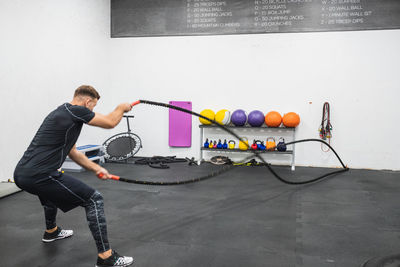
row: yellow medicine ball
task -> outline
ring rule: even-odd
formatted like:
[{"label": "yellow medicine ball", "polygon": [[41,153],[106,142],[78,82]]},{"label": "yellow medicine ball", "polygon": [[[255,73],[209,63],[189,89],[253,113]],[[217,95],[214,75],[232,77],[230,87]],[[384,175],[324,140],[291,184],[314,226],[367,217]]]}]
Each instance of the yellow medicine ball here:
[{"label": "yellow medicine ball", "polygon": [[223,125],[226,125],[230,123],[230,111],[229,111],[225,109],[221,109],[223,110],[218,111],[215,116],[215,120],[219,123]]},{"label": "yellow medicine ball", "polygon": [[[201,115],[210,119],[213,120],[215,119],[215,115],[214,111],[213,111],[209,109],[204,109],[206,110],[201,111],[200,115]],[[208,125],[212,123],[212,122],[209,121],[200,117],[199,118],[200,122],[203,124]]]}]

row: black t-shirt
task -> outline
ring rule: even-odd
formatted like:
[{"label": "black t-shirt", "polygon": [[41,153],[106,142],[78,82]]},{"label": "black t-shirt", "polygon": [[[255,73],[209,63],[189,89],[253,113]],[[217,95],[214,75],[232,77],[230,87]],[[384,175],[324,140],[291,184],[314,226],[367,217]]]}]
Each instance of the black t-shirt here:
[{"label": "black t-shirt", "polygon": [[13,176],[27,176],[31,177],[39,175],[48,174],[56,170],[61,167],[67,156],[79,137],[83,124],[89,122],[96,114],[84,106],[71,105],[70,103],[65,103],[53,111],[46,117],[23,156],[17,165]]}]

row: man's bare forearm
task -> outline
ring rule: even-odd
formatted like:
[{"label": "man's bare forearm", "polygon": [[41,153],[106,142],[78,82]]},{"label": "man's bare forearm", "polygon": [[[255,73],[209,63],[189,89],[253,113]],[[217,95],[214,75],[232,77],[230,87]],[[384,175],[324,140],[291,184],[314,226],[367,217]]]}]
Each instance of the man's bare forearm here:
[{"label": "man's bare forearm", "polygon": [[116,107],[115,110],[108,114],[107,116],[112,122],[113,129],[116,125],[118,125],[122,118],[125,112],[124,113],[124,108],[120,105]]},{"label": "man's bare forearm", "polygon": [[101,166],[97,164],[89,159],[88,159],[86,155],[76,150],[75,151],[69,154],[69,157],[75,162],[86,169],[91,171],[96,172],[101,168]]}]

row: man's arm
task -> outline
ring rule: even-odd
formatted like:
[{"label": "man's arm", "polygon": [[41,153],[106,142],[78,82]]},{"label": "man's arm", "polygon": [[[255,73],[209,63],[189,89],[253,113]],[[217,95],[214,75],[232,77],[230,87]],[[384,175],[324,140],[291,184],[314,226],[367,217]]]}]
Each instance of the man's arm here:
[{"label": "man's arm", "polygon": [[127,103],[122,103],[117,106],[116,109],[107,115],[104,115],[99,113],[95,113],[95,116],[90,120],[88,124],[90,125],[108,129],[113,128],[120,122],[122,118],[124,113],[130,111],[132,108],[131,104]]},{"label": "man's arm", "polygon": [[109,179],[110,175],[106,169],[97,164],[86,157],[86,155],[80,152],[76,149],[76,145],[75,144],[68,155],[70,159],[71,159],[78,164],[88,170],[93,171],[97,176],[100,172],[101,173],[105,175],[100,178],[103,179]]}]

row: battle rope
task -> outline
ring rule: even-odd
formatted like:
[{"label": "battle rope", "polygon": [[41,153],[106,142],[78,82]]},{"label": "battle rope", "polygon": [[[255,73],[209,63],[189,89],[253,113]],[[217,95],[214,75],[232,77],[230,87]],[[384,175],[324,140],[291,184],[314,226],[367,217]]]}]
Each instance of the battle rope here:
[{"label": "battle rope", "polygon": [[[233,168],[233,165],[223,165],[225,166],[221,168],[206,175],[199,177],[191,179],[184,180],[170,181],[165,182],[159,181],[151,181],[141,180],[131,179],[120,177],[115,175],[111,175],[111,179],[129,183],[148,185],[179,185],[192,183],[201,181],[214,177],[223,173]],[[102,178],[105,174],[101,173],[97,175],[99,176],[97,177]]]},{"label": "battle rope", "polygon": [[[311,183],[318,181],[328,176],[344,172],[350,169],[344,164],[339,156],[333,148],[326,142],[322,140],[318,139],[304,139],[302,140],[297,140],[290,142],[286,143],[286,145],[292,145],[297,143],[308,142],[320,142],[324,144],[329,147],[338,159],[341,164],[343,168],[339,170],[327,173],[315,178],[309,180],[303,181],[292,181],[285,179],[279,175],[272,169],[271,164],[267,163],[260,155],[266,152],[254,150],[252,155],[243,160],[244,161],[254,156],[264,163],[266,166],[275,177],[282,182],[287,184],[296,185]],[[132,107],[140,103],[145,104],[159,106],[177,110],[186,113],[202,118],[209,121],[226,132],[227,132],[245,144],[249,147],[235,132],[214,120],[192,111],[183,108],[168,104],[145,100],[139,100],[132,103]],[[129,179],[113,175],[111,175],[111,179],[117,180],[130,183],[146,184],[155,185],[172,185],[183,184],[201,181],[215,176],[220,174],[232,168],[232,164],[227,167],[225,167],[220,170],[198,178],[183,181],[169,182],[157,182],[145,181]],[[101,173],[98,175],[100,178],[105,175]]]}]

